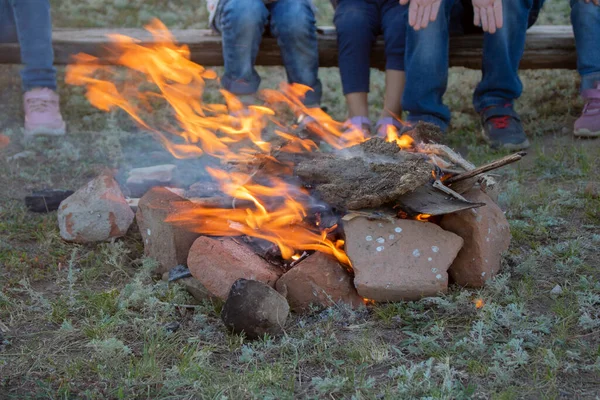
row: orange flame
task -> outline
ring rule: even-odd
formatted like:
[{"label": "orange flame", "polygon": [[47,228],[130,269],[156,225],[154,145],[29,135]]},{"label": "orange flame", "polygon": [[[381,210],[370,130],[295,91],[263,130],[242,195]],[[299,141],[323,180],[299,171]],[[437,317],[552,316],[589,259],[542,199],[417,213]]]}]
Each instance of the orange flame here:
[{"label": "orange flame", "polygon": [[[360,129],[349,129],[319,108],[308,108],[301,101],[310,88],[295,84],[282,84],[279,90],[264,90],[260,93],[267,106],[246,106],[231,93],[221,91],[225,104],[209,104],[202,102],[206,81],[217,79],[217,74],[191,61],[189,47],[178,45],[163,23],[155,19],[146,28],[154,37],[154,44],[143,45],[137,40],[121,35],[110,35],[115,44],[111,50],[117,61],[125,70],[103,65],[98,58],[84,54],[77,54],[74,64],[67,66],[66,81],[70,85],[85,86],[87,99],[97,108],[106,111],[121,109],[155,137],[177,158],[191,158],[207,154],[218,158],[224,163],[253,161],[259,153],[265,161],[275,164],[274,173],[269,182],[257,182],[252,172],[233,172],[218,168],[208,168],[208,172],[226,195],[252,205],[243,209],[223,209],[179,204],[166,221],[206,235],[230,236],[247,235],[267,240],[277,245],[285,259],[297,257],[298,251],[314,250],[332,254],[342,263],[350,266],[350,261],[343,250],[343,241],[328,238],[330,231],[304,224],[309,196],[305,190],[287,183],[282,177],[290,172],[290,166],[282,165],[272,156],[273,152],[310,152],[319,148],[313,140],[300,138],[288,129],[274,110],[279,107],[286,107],[296,116],[304,116],[306,128],[314,138],[323,141],[337,149],[360,143],[368,139]],[[414,147],[414,139],[390,130],[387,141],[396,142],[403,150]],[[279,127],[272,133],[285,142],[275,149],[263,132],[270,122]],[[177,126],[167,125],[154,110],[165,106],[171,110],[177,121]]]},{"label": "orange flame", "polygon": [[474,303],[476,308],[479,309],[481,309],[485,304],[483,299],[479,298],[475,299],[474,298],[473,303]]},{"label": "orange flame", "polygon": [[404,134],[399,137],[398,134],[398,130],[394,125],[389,125],[386,134],[387,134],[386,141],[389,142],[396,142],[399,147],[404,150],[410,149],[414,147],[414,140],[410,135]]}]

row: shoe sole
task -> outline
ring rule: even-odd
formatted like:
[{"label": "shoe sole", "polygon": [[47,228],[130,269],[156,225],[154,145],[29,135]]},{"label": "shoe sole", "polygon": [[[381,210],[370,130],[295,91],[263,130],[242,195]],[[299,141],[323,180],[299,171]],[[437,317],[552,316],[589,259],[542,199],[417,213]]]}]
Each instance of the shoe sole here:
[{"label": "shoe sole", "polygon": [[530,143],[528,139],[523,142],[516,144],[511,143],[501,144],[492,141],[486,136],[484,128],[481,132],[483,138],[492,148],[497,149],[502,149],[514,151],[524,150],[530,147]]},{"label": "shoe sole", "polygon": [[59,128],[52,128],[42,127],[29,129],[25,129],[25,137],[29,138],[37,136],[64,136],[66,133],[66,126]]},{"label": "shoe sole", "polygon": [[574,131],[574,136],[578,138],[593,138],[600,137],[600,131],[591,131],[587,129],[582,129]]}]

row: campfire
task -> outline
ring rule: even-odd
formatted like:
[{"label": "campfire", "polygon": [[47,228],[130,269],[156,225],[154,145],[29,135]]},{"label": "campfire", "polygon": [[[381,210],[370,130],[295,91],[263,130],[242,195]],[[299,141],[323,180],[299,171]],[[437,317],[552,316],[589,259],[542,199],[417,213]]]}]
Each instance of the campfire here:
[{"label": "campfire", "polygon": [[[170,278],[193,281],[201,296],[227,298],[223,320],[235,330],[272,332],[272,326],[282,326],[287,305],[300,312],[341,301],[355,307],[378,301],[413,300],[447,291],[449,276],[461,286],[480,286],[500,269],[500,253],[507,249],[510,237],[505,216],[494,202],[497,184],[486,172],[521,159],[522,152],[477,168],[448,147],[436,143],[440,137],[435,127],[420,123],[404,136],[392,128],[385,138],[368,138],[359,130],[348,129],[320,109],[308,109],[301,103],[308,87],[284,84],[277,90],[263,90],[260,94],[265,106],[245,105],[231,93],[221,91],[225,104],[209,104],[202,102],[206,81],[218,79],[215,73],[191,62],[189,48],[177,44],[165,26],[156,19],[147,28],[161,45],[143,46],[127,36],[113,35],[114,46],[108,50],[119,55],[120,68],[103,65],[100,59],[80,53],[67,71],[66,83],[85,87],[88,100],[97,108],[107,111],[121,109],[159,141],[177,159],[205,157],[215,161],[206,170],[210,179],[185,188],[154,187],[140,198],[136,216],[147,254],[158,259],[162,273],[182,264]],[[58,211],[72,240],[76,224],[67,199]],[[152,110],[166,107],[173,111],[172,121],[154,120]],[[272,323],[260,329],[266,308],[278,312]],[[242,328],[235,318],[239,313],[247,316]],[[305,118],[302,127],[290,121],[299,117]],[[285,306],[264,306],[276,302],[286,302]]]}]

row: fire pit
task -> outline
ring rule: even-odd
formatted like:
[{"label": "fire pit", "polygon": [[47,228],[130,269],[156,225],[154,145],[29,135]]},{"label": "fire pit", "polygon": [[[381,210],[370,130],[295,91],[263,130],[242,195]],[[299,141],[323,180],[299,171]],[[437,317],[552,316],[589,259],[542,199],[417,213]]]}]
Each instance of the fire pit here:
[{"label": "fire pit", "polygon": [[[216,161],[205,170],[211,178],[186,188],[153,187],[138,200],[136,217],[147,255],[159,260],[161,274],[180,264],[187,264],[199,296],[225,298],[237,296],[226,304],[244,304],[243,293],[261,293],[257,296],[277,303],[279,297],[264,292],[277,289],[293,311],[302,312],[342,302],[356,308],[372,301],[413,300],[447,291],[449,276],[457,285],[479,287],[500,270],[501,253],[509,247],[510,235],[506,219],[494,200],[498,185],[486,172],[521,159],[522,152],[477,168],[447,147],[435,143],[440,135],[433,126],[419,124],[407,136],[390,129],[386,138],[365,138],[360,130],[347,130],[323,111],[304,108],[301,100],[308,89],[297,85],[282,85],[279,90],[264,90],[261,94],[266,106],[245,106],[231,94],[222,92],[226,104],[205,104],[201,100],[206,79],[216,79],[216,74],[190,61],[188,48],[175,44],[165,27],[157,20],[147,28],[164,43],[146,48],[125,37],[115,37],[114,48],[127,72],[124,77],[92,56],[78,55],[75,64],[68,67],[67,83],[86,87],[88,100],[101,110],[122,109],[164,145],[176,158],[209,157]],[[158,105],[171,107],[178,125],[153,124],[151,110]],[[290,114],[307,118],[308,123],[302,127],[287,123]],[[226,307],[227,323],[235,329],[234,312]],[[271,316],[265,320],[283,323],[280,316]],[[266,285],[248,284],[241,280],[260,281]],[[140,90],[151,82],[156,90]],[[255,299],[255,310],[265,308]],[[136,177],[136,190],[143,186]],[[242,330],[248,333],[247,319]],[[141,171],[147,174],[161,168]]]}]

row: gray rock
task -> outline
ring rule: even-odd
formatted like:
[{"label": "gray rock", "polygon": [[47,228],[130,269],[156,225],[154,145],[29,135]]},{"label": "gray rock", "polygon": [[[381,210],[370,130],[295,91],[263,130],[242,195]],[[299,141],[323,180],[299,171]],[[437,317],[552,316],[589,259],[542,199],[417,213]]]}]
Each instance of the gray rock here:
[{"label": "gray rock", "polygon": [[239,334],[244,333],[248,339],[256,339],[267,334],[275,336],[281,334],[289,313],[289,306],[285,298],[269,285],[258,281],[242,279],[238,279],[232,286],[229,295],[221,313],[221,317],[226,327],[231,331]]},{"label": "gray rock", "polygon": [[60,203],[57,215],[61,237],[68,241],[79,243],[99,242],[124,236],[132,223],[134,214],[124,197],[119,186],[112,176],[104,174],[91,181]]},{"label": "gray rock", "polygon": [[551,294],[555,295],[559,295],[563,293],[563,290],[561,286],[557,284],[550,292]]}]

